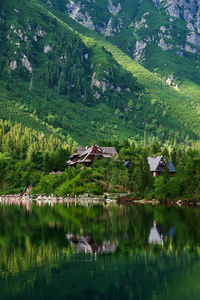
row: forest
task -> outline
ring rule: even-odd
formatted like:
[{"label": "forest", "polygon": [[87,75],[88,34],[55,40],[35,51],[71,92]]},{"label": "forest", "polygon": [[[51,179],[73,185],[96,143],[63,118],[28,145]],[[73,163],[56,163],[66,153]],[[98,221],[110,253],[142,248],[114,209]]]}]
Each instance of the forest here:
[{"label": "forest", "polygon": [[[95,160],[91,167],[78,166],[76,167],[67,167],[66,163],[70,154],[77,148],[77,143],[70,138],[65,140],[61,140],[54,136],[46,136],[42,133],[23,127],[17,123],[13,124],[9,121],[0,121],[0,194],[16,194],[25,192],[27,186],[32,185],[31,193],[34,195],[40,194],[71,195],[79,195],[87,193],[94,195],[102,195],[105,193],[126,193],[137,199],[151,199],[166,200],[181,199],[198,200],[200,196],[200,143],[187,141],[185,145],[178,144],[175,139],[173,143],[167,141],[163,144],[155,139],[138,142],[132,138],[123,142],[115,141],[96,141],[96,144],[103,146],[115,146],[119,155],[115,159],[105,158],[102,160]],[[154,178],[149,170],[147,158],[152,155],[163,155],[166,161],[172,161],[177,171],[175,177],[170,177],[166,169],[163,171],[161,176]],[[125,161],[130,163],[128,169],[124,164]]]},{"label": "forest", "polygon": [[[190,139],[198,140],[200,131],[198,89],[195,85],[187,85],[183,91],[174,89],[165,82],[169,75],[178,73],[175,70],[161,78],[157,69],[149,71],[136,62],[121,49],[123,42],[118,36],[112,41],[80,25],[63,12],[64,1],[52,1],[57,5],[52,8],[48,6],[46,1],[35,1],[9,0],[11,1],[1,1],[0,6],[1,15],[0,24],[0,70],[0,119],[21,123],[22,125],[44,133],[48,135],[54,132],[60,137],[69,135],[79,143],[84,144],[95,142],[100,139],[109,141],[111,134],[114,139],[122,141],[134,135],[135,140],[143,140],[145,131],[147,136],[154,136],[163,142],[173,136],[180,142]],[[99,2],[101,9],[106,1],[98,1],[87,5],[95,5]],[[189,67],[185,67],[181,74],[187,73]],[[164,59],[157,55],[155,61]],[[192,78],[197,78],[192,69]]]}]

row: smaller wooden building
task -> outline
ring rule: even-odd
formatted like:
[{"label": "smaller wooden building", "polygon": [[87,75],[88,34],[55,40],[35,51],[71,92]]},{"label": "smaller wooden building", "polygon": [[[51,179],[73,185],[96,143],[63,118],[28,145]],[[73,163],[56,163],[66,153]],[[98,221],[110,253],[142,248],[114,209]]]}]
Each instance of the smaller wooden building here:
[{"label": "smaller wooden building", "polygon": [[69,159],[67,163],[68,166],[76,166],[77,163],[82,164],[86,166],[91,166],[95,158],[102,159],[106,157],[108,157],[110,158],[117,154],[115,147],[100,147],[97,145],[93,145],[95,146],[87,147],[78,147],[73,155],[69,157]]},{"label": "smaller wooden building", "polygon": [[[154,177],[158,177],[164,170],[166,166],[166,164],[165,159],[161,156],[152,155],[151,157],[148,157],[148,161],[150,169],[151,172]],[[173,177],[175,175],[176,171],[176,170],[172,162],[170,161],[167,162],[167,166],[169,173],[169,175]]]}]

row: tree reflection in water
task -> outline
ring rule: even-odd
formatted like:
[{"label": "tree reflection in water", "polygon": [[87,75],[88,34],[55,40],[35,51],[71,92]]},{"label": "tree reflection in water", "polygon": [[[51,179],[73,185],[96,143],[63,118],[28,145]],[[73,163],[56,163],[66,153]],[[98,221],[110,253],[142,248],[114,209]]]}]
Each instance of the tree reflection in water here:
[{"label": "tree reflection in water", "polygon": [[193,208],[187,208],[159,206],[115,206],[111,207],[93,206],[88,208],[71,206],[69,208],[59,205],[54,207],[32,207],[28,214],[24,208],[18,207],[0,206],[0,291],[1,299],[104,299],[110,298],[115,299],[200,299],[199,281],[200,277],[200,210]]}]

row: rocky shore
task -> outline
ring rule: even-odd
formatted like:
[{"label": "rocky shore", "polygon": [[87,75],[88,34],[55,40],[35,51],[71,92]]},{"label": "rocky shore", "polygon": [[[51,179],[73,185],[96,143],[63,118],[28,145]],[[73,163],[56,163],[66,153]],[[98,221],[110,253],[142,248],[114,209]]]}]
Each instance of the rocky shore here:
[{"label": "rocky shore", "polygon": [[76,205],[77,204],[81,204],[85,205],[103,203],[101,204],[117,203],[117,196],[113,196],[113,195],[109,197],[108,195],[98,196],[83,195],[79,196],[75,196],[71,197],[70,195],[60,197],[53,195],[48,196],[44,195],[38,195],[34,198],[33,196],[28,194],[27,195],[23,195],[17,194],[19,195],[1,195],[0,198],[0,204],[5,205],[16,205],[29,207],[31,204],[35,204],[39,206],[43,206],[47,205],[52,206],[59,204],[62,204],[69,205],[73,203]]},{"label": "rocky shore", "polygon": [[0,195],[0,205],[12,205],[25,206],[28,211],[29,206],[33,204],[39,206],[53,206],[59,204],[70,206],[71,205],[81,205],[88,206],[92,204],[118,204],[124,205],[127,204],[144,204],[155,205],[159,204],[164,205],[172,205],[174,204],[180,206],[189,206],[200,205],[200,200],[164,200],[162,201],[154,199],[137,199],[133,197],[126,197],[129,195],[121,194],[106,194],[99,196],[95,196],[87,194],[83,195],[75,196],[70,195],[59,197],[55,195],[38,195],[34,197],[30,194],[18,194],[16,195]]}]

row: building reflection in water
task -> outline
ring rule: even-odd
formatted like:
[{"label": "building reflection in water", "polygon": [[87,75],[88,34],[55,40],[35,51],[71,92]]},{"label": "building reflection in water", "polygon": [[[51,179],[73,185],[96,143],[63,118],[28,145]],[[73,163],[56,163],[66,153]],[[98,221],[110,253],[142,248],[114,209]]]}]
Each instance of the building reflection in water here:
[{"label": "building reflection in water", "polygon": [[172,225],[170,226],[168,234],[165,233],[161,225],[157,224],[155,220],[152,227],[151,227],[148,239],[149,243],[154,245],[159,244],[163,246],[164,244],[164,238],[166,237],[172,238],[174,235],[176,231],[176,229],[174,225]]},{"label": "building reflection in water", "polygon": [[161,227],[156,224],[156,221],[154,221],[154,223],[152,227],[151,228],[148,240],[149,242],[150,243],[156,245],[154,244],[159,244],[164,245],[164,232],[163,232]]},{"label": "building reflection in water", "polygon": [[86,235],[79,237],[78,237],[74,234],[67,234],[66,237],[68,241],[72,243],[75,248],[77,253],[95,254],[98,253],[113,253],[116,251],[117,247],[117,243],[115,243],[108,241],[104,241],[96,245],[91,235]]}]

